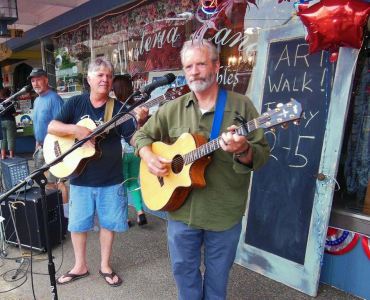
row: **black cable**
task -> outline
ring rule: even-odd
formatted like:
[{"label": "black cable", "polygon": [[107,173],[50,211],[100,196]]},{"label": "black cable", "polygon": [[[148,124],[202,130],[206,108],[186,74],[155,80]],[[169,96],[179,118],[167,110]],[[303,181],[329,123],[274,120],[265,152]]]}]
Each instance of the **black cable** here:
[{"label": "black cable", "polygon": [[[26,275],[29,271],[28,269],[30,268],[32,290],[33,294],[33,298],[36,299],[35,293],[33,275],[35,274],[48,276],[49,274],[33,272],[33,256],[34,258],[33,249],[33,245],[30,227],[27,213],[26,208],[26,199],[27,201],[26,192],[27,190],[25,185],[24,196],[24,202],[25,206],[24,211],[26,223],[30,244],[30,259],[25,261],[28,262],[27,269],[21,271],[25,271],[23,275],[17,279],[12,278],[11,280],[6,279],[7,273],[16,271],[15,275],[20,269],[12,269],[2,274],[4,280],[8,282],[12,282],[20,280],[23,278],[26,278],[20,284],[15,287],[8,290],[0,291],[0,293],[6,293],[10,291],[14,290],[23,285],[28,279]],[[64,258],[63,235],[63,221],[62,217],[63,207],[63,201],[61,201],[60,193],[58,191],[57,196],[57,201],[59,212],[59,221],[60,241],[62,248],[62,259],[57,271],[58,272],[63,264]],[[12,257],[12,258],[0,256],[4,260],[15,260],[24,259],[23,255],[19,257]],[[20,190],[16,195],[15,201],[19,198]],[[9,226],[10,218],[5,227]],[[11,236],[15,234],[15,230],[11,235]],[[16,231],[16,224],[14,224],[15,229]]]},{"label": "black cable", "polygon": [[[16,269],[12,269],[5,272],[0,275],[6,282],[15,282],[20,280],[24,278],[24,280],[18,285],[10,289],[2,291],[0,289],[0,293],[6,293],[14,290],[18,288],[24,284],[27,280],[27,274],[29,266],[29,264],[27,264],[27,266],[26,270],[21,270],[26,272],[21,272],[24,274],[23,275],[17,278],[14,278],[15,274],[17,274],[20,269],[22,266],[23,262],[22,261],[20,267]],[[22,258],[24,257],[12,258],[7,258],[3,257],[3,259],[14,260],[24,259]],[[12,274],[11,279],[7,279],[7,275],[10,274]],[[15,202],[17,200],[19,196],[19,192],[16,196]],[[14,228],[16,229],[16,224],[14,224]],[[9,213],[12,213],[10,210]],[[25,207],[25,211],[26,213],[26,209]]]},{"label": "black cable", "polygon": [[[26,225],[28,233],[30,245],[30,271],[31,281],[31,285],[33,296],[34,299],[36,300],[34,285],[33,274],[33,245],[30,228],[27,213],[27,205],[25,205],[25,215]],[[26,187],[25,185],[24,192],[24,200],[25,204],[27,203],[26,194]]]},{"label": "black cable", "polygon": [[[18,285],[10,289],[2,291],[0,289],[0,294],[9,292],[14,290],[22,286],[27,280],[27,276],[25,275],[24,275],[17,280],[15,280],[9,281],[5,279],[6,274],[9,272],[11,272],[15,270],[16,272],[16,269],[12,269],[8,271],[7,271],[2,274],[0,274],[0,276],[2,276],[4,280],[4,281],[9,282],[14,282],[19,280],[23,278],[25,278],[25,280]],[[27,274],[26,272],[25,274]]]},{"label": "black cable", "polygon": [[[3,257],[3,266],[5,259],[10,260],[17,260],[22,259],[20,267],[16,269],[12,269],[7,271],[3,274],[3,279],[8,282],[13,282],[18,281],[24,279],[21,283],[13,288],[7,290],[1,291],[0,289],[0,293],[6,293],[14,290],[23,285],[28,279],[27,274],[30,269],[31,279],[31,284],[33,296],[33,299],[36,299],[33,275],[36,274],[48,276],[49,274],[38,273],[33,271],[33,260],[34,256],[33,251],[33,244],[30,225],[28,217],[28,212],[26,191],[27,190],[25,185],[24,196],[24,213],[28,234],[30,245],[30,259],[25,258],[23,254],[20,257],[8,258]],[[57,271],[59,271],[64,261],[63,232],[64,224],[62,216],[63,216],[63,201],[61,201],[60,193],[58,191],[57,195],[57,199],[59,214],[59,219],[58,217],[59,225],[60,241],[62,248],[62,259]],[[17,201],[20,193],[20,190],[16,195],[15,201]],[[8,274],[11,274],[11,278],[10,280],[6,278]],[[27,267],[23,269],[23,265],[27,262]],[[9,226],[10,218],[7,222],[6,227]],[[20,271],[23,273],[22,276],[17,276],[17,274],[21,274]],[[12,232],[11,236],[15,234],[17,232]],[[16,224],[14,224],[15,229],[16,231]]]}]

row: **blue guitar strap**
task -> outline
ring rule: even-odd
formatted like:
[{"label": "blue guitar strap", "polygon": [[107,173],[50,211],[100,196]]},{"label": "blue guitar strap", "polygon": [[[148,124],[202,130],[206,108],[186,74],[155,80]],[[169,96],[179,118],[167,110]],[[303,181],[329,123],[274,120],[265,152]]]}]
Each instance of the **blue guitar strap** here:
[{"label": "blue guitar strap", "polygon": [[210,136],[210,140],[212,140],[218,137],[221,128],[223,117],[225,105],[226,104],[227,92],[226,90],[220,88],[218,94],[215,111],[212,128]]}]

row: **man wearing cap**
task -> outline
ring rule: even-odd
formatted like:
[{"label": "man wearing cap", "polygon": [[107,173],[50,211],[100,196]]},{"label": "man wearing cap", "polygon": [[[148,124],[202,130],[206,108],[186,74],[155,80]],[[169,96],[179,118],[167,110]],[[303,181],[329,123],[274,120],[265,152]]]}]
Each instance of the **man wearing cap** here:
[{"label": "man wearing cap", "polygon": [[[39,96],[35,99],[33,113],[33,126],[36,143],[34,157],[36,168],[40,168],[45,163],[43,153],[43,144],[47,131],[48,124],[56,117],[64,103],[61,97],[49,87],[48,82],[47,72],[40,68],[34,68],[28,77],[30,79],[33,89]],[[59,183],[56,187],[55,183],[57,180],[55,177],[50,175],[48,179],[50,183],[47,187],[58,188],[62,191],[63,203],[68,202],[68,194],[64,183]]]}]

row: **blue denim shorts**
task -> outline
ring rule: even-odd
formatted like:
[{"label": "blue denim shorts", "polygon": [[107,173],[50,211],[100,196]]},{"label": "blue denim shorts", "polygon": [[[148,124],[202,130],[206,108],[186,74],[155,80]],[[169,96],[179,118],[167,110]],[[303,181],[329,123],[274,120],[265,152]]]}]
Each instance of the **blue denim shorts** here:
[{"label": "blue denim shorts", "polygon": [[86,232],[92,230],[94,227],[94,219],[95,213],[98,217],[100,227],[104,228],[110,231],[121,232],[128,230],[128,225],[127,221],[128,217],[128,204],[127,197],[124,196],[122,184],[118,184],[113,186],[101,187],[91,187],[70,185],[69,214],[69,219],[68,230],[72,232]]}]

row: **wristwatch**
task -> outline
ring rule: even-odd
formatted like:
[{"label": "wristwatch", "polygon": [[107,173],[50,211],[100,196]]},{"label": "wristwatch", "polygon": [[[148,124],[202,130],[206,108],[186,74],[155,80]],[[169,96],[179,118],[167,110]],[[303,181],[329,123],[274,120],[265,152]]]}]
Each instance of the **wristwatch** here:
[{"label": "wristwatch", "polygon": [[250,146],[248,148],[242,152],[238,153],[234,153],[234,157],[236,158],[240,158],[246,156],[249,152],[251,150],[251,146],[249,142],[246,143]]},{"label": "wristwatch", "polygon": [[250,148],[248,148],[248,149],[240,153],[234,153],[235,158],[240,158],[246,156],[248,153]]}]

